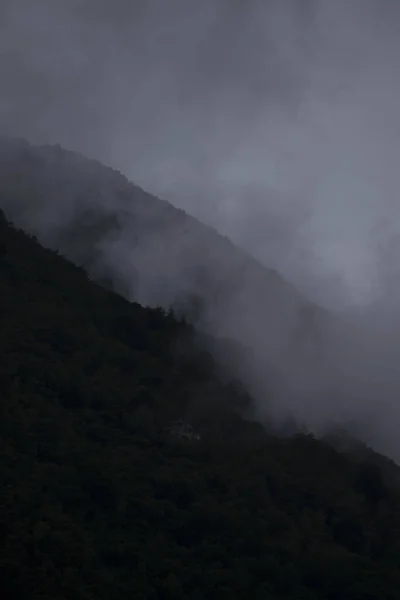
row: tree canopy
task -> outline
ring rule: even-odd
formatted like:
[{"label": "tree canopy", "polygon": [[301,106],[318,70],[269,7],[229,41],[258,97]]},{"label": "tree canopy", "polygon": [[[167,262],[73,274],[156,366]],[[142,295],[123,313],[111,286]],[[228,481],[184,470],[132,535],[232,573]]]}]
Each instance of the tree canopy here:
[{"label": "tree canopy", "polygon": [[[398,600],[400,585],[400,493],[375,454],[354,456],[308,434],[282,438],[267,432],[260,424],[244,419],[239,409],[252,401],[241,386],[221,380],[211,356],[197,345],[193,327],[172,313],[130,302],[90,281],[86,273],[11,225],[0,216],[0,453],[0,597],[25,600],[125,600],[234,599],[287,600]],[[174,421],[188,422],[197,435],[190,440],[172,434],[167,426]]]}]

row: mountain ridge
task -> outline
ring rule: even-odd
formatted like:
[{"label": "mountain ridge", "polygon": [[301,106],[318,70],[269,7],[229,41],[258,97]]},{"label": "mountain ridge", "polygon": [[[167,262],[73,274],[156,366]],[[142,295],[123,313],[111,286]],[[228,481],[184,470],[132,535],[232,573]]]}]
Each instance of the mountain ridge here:
[{"label": "mountain ridge", "polygon": [[[76,151],[69,150],[57,145],[50,144],[36,145],[30,143],[22,138],[10,138],[2,136],[0,140],[0,147],[1,167],[10,170],[10,158],[16,160],[22,159],[34,160],[35,156],[44,160],[53,162],[53,168],[59,167],[63,162],[68,163],[69,177],[73,169],[81,167],[96,179],[99,175],[103,181],[106,173],[109,177],[109,184],[114,183],[117,189],[122,186],[121,192],[125,192],[128,196],[126,204],[118,207],[126,210],[125,216],[129,216],[130,202],[140,203],[140,209],[148,210],[148,215],[157,215],[161,219],[165,216],[173,215],[177,220],[181,219],[184,225],[195,225],[205,233],[211,233],[223,243],[231,246],[235,251],[243,256],[243,260],[257,268],[261,269],[277,280],[285,287],[304,301],[310,304],[315,304],[308,300],[287,280],[274,269],[263,265],[248,252],[235,244],[227,237],[220,234],[217,229],[203,222],[181,209],[176,207],[170,202],[153,195],[131,181],[117,169],[106,166],[97,159],[90,158]],[[6,202],[6,208],[11,211],[10,215],[16,218],[12,211],[12,205]],[[27,175],[22,170],[21,175]],[[2,176],[6,175],[3,170]],[[39,167],[38,163],[34,167]]]},{"label": "mountain ridge", "polygon": [[[38,237],[41,243],[54,249],[87,269],[91,277],[108,285],[126,297],[148,305],[172,306],[194,320],[199,328],[218,337],[233,339],[251,351],[247,362],[234,365],[253,388],[254,393],[264,394],[265,367],[276,381],[277,394],[288,395],[286,387],[290,376],[297,395],[301,396],[301,387],[310,381],[310,375],[304,376],[312,361],[323,362],[327,349],[324,343],[326,329],[331,329],[331,315],[324,309],[310,302],[274,270],[263,266],[212,228],[130,183],[126,177],[99,162],[56,146],[36,147],[23,140],[3,139],[0,143],[0,180],[1,206],[9,219],[19,227]],[[304,395],[310,395],[314,390],[304,389]],[[281,372],[285,362],[289,368]]]}]

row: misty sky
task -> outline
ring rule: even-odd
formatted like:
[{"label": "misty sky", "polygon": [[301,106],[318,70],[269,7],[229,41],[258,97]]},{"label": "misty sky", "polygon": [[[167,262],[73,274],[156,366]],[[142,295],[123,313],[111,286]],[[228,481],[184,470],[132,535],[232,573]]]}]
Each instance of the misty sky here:
[{"label": "misty sky", "polygon": [[400,133],[399,35],[400,5],[396,0],[118,0],[2,0],[0,11],[0,132],[23,136],[35,142],[55,142],[80,151],[119,168],[135,182],[195,214],[241,243],[267,264],[276,267],[315,298],[329,305],[372,302],[382,292],[395,296],[397,235],[400,231],[399,181]]}]

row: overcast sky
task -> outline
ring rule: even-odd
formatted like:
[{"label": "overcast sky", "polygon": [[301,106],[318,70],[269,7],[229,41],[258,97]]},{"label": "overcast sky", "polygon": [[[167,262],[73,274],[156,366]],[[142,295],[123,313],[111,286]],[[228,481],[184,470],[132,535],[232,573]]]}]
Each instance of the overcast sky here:
[{"label": "overcast sky", "polygon": [[310,295],[331,306],[368,303],[389,289],[396,292],[396,252],[400,213],[399,198],[400,117],[399,50],[400,4],[397,0],[91,0],[2,0],[0,8],[0,131],[39,141],[62,143],[119,168],[135,182],[195,214],[234,238],[267,264],[275,266]]}]

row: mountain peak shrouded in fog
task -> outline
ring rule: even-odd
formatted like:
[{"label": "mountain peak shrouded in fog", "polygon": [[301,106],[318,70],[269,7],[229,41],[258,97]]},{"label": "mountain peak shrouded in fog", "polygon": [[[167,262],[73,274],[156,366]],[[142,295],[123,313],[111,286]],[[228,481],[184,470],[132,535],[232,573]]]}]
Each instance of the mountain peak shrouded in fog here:
[{"label": "mountain peak shrouded in fog", "polygon": [[[114,170],[58,147],[36,147],[24,142],[4,140],[1,146],[0,182],[1,204],[7,216],[22,228],[37,236],[42,243],[56,249],[88,269],[90,275],[102,281],[106,281],[128,298],[152,305],[172,306],[177,310],[191,311],[197,306],[195,318],[198,326],[219,336],[233,338],[259,353],[272,364],[282,356],[301,355],[300,347],[314,337],[313,325],[324,320],[325,311],[305,300],[299,292],[274,271],[263,266],[216,231],[168,203],[145,192]],[[303,324],[305,311],[309,314],[306,329]]]},{"label": "mountain peak shrouded in fog", "polygon": [[[94,277],[108,272],[120,292],[129,297],[134,293],[143,302],[184,305],[200,321],[219,336],[230,336],[249,347],[256,358],[243,367],[263,408],[271,380],[277,397],[268,403],[306,416],[315,429],[328,420],[358,421],[363,431],[394,454],[400,389],[397,367],[400,284],[396,257],[400,230],[398,157],[400,149],[398,62],[400,10],[394,0],[252,0],[248,2],[203,0],[102,1],[5,0],[0,7],[0,131],[11,136],[21,136],[37,144],[57,144],[92,157],[125,173],[128,179],[101,168],[100,164],[48,148],[39,150],[48,157],[23,168],[31,174],[17,183],[23,196],[24,180],[40,190],[23,211],[25,225],[36,227],[41,239],[87,265]],[[332,312],[313,307],[314,319],[298,319],[297,307],[309,304],[304,297]],[[171,205],[155,200],[155,195],[186,211],[178,214]],[[189,214],[215,229],[208,229],[189,218]],[[199,302],[198,290],[213,302]],[[215,230],[233,241],[224,242]],[[293,283],[290,293],[284,280]]]},{"label": "mountain peak shrouded in fog", "polygon": [[398,600],[400,585],[400,441],[400,166],[400,0],[0,0],[0,435],[0,590],[5,598],[97,600],[218,599]]},{"label": "mountain peak shrouded in fog", "polygon": [[[232,340],[243,350],[224,342],[213,347],[221,364],[244,380],[256,399],[258,418],[284,418],[288,415],[317,432],[345,423],[352,423],[358,434],[392,453],[396,454],[394,425],[397,412],[396,398],[400,383],[396,373],[396,333],[387,339],[368,317],[353,318],[336,316],[309,301],[273,269],[268,269],[215,230],[168,203],[147,193],[116,171],[58,146],[33,146],[26,142],[3,138],[0,151],[0,207],[17,226],[37,236],[41,243],[55,249],[86,268],[91,276],[130,299],[154,306],[159,305],[182,312],[197,325],[198,330],[223,340]],[[386,411],[380,412],[382,393],[385,397]]]},{"label": "mountain peak shrouded in fog", "polygon": [[76,0],[5,0],[0,9],[0,68],[2,92],[0,102],[0,130],[38,142],[59,143],[116,167],[147,190],[169,200],[223,232],[269,266],[275,267],[311,298],[333,309],[389,301],[394,288],[391,265],[388,277],[386,255],[399,231],[398,191],[399,119],[398,65],[400,9],[396,0],[202,0],[140,0],[134,1]]}]

